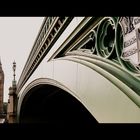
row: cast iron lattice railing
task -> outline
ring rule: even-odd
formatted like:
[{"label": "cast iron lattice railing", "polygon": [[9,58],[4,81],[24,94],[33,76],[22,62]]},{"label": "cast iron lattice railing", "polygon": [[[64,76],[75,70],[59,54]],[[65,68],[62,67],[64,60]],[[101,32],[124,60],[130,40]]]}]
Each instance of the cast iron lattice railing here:
[{"label": "cast iron lattice railing", "polygon": [[[123,43],[124,45],[123,29],[119,19],[122,17],[105,17],[104,19],[99,22],[97,26],[88,33],[88,35],[87,35],[68,52],[69,53],[76,51],[85,52],[95,55],[97,55],[106,59],[108,59],[121,66],[129,72],[135,75],[136,76],[140,76],[140,71],[139,66],[137,66],[133,65],[130,61],[126,60],[125,61],[122,57]],[[137,51],[139,51],[138,49]]]},{"label": "cast iron lattice railing", "polygon": [[44,20],[44,21],[37,36],[31,51],[25,65],[19,80],[17,86],[17,94],[19,91],[23,86],[40,63],[42,60],[52,47],[53,45],[62,33],[63,31],[68,25],[73,18],[74,17],[46,17]]}]

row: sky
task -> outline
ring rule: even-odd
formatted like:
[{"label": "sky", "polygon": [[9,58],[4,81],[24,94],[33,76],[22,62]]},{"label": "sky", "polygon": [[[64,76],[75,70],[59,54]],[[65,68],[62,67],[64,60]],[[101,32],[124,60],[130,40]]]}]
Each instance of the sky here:
[{"label": "sky", "polygon": [[44,19],[44,17],[0,17],[0,57],[2,65],[2,70],[3,68],[5,78],[4,79],[4,102],[8,102],[9,95],[9,88],[12,84],[13,76],[13,70],[12,68],[14,60],[16,63],[16,76],[15,76],[17,83],[25,64],[31,50],[42,23]]}]

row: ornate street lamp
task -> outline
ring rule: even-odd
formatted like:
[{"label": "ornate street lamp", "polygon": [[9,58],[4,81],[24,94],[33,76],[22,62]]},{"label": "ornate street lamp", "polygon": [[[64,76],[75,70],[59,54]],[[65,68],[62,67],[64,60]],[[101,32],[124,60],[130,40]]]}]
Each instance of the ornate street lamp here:
[{"label": "ornate street lamp", "polygon": [[13,76],[14,78],[12,82],[13,88],[16,87],[16,82],[15,78],[16,74],[15,76],[16,64],[16,62],[14,60],[13,65]]},{"label": "ornate street lamp", "polygon": [[15,74],[16,66],[16,62],[14,60],[13,65],[13,70],[14,82],[15,80]]}]

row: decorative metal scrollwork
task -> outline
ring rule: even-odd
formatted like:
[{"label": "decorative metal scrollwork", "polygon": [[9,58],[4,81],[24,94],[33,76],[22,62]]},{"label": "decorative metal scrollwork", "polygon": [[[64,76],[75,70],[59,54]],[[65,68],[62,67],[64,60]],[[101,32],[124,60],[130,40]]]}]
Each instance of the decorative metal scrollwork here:
[{"label": "decorative metal scrollwork", "polygon": [[71,51],[75,51],[76,50],[77,51],[84,52],[92,54],[94,53],[95,55],[96,51],[96,46],[95,48],[96,44],[96,36],[97,36],[95,31],[93,30],[92,30],[82,38],[81,41],[78,42]]},{"label": "decorative metal scrollwork", "polygon": [[[97,55],[104,58],[109,59],[114,62],[121,66],[128,71],[137,76],[140,76],[140,61],[136,60],[139,62],[138,65],[134,64],[131,60],[133,54],[137,55],[138,53],[138,57],[136,57],[136,59],[140,59],[140,28],[135,26],[139,25],[140,26],[140,17],[138,18],[135,17],[135,21],[133,18],[129,17],[105,17],[99,22],[97,26],[92,28],[83,38],[83,39],[76,44],[71,51],[76,50],[74,51],[79,51],[92,54],[95,55]],[[126,19],[126,21],[124,21],[124,24],[126,24],[126,27],[123,27],[120,19],[122,18]],[[124,41],[124,36],[127,34],[129,34],[128,40],[130,41],[128,42]],[[134,48],[134,46],[131,46],[133,40],[134,43],[135,41],[135,47],[136,49],[132,49]],[[125,51],[123,50],[127,48],[128,44],[130,46],[128,52],[126,49]],[[128,60],[124,57],[125,55],[125,57],[130,56]],[[138,40],[139,42],[138,47],[136,43]],[[133,32],[133,33],[131,36],[130,33]],[[134,24],[134,26],[130,25],[133,24]]]},{"label": "decorative metal scrollwork", "polygon": [[97,32],[97,51],[98,55],[102,56],[103,57],[108,58],[112,56],[113,56],[115,45],[115,18],[108,17],[104,19],[102,20],[104,21],[100,21],[102,22],[98,25]]},{"label": "decorative metal scrollwork", "polygon": [[97,35],[95,31],[93,30],[92,32],[94,33],[91,35],[92,41],[91,39],[92,47],[92,51],[95,55],[96,51],[96,47]]},{"label": "decorative metal scrollwork", "polygon": [[95,44],[96,46],[96,33],[93,29],[83,40],[84,41],[83,45],[80,46],[82,47],[78,48],[84,51],[90,50],[92,52],[90,53],[95,53],[96,49]]}]

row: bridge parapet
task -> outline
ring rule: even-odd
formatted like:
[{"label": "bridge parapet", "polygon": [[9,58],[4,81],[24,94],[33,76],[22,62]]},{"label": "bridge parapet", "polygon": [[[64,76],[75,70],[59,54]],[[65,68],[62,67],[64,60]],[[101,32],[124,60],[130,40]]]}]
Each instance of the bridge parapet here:
[{"label": "bridge parapet", "polygon": [[39,64],[41,61],[51,48],[54,43],[72,19],[74,17],[46,17],[43,22],[39,32],[37,36],[34,44],[28,58],[24,68],[22,72],[21,76],[17,85],[17,91],[21,88],[33,72]]}]

